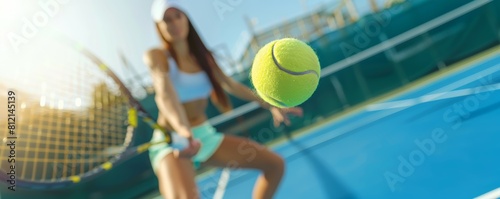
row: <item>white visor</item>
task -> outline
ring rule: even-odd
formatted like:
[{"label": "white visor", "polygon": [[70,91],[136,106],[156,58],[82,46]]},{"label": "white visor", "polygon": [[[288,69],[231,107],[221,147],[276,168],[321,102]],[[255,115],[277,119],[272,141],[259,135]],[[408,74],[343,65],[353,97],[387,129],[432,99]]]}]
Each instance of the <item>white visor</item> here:
[{"label": "white visor", "polygon": [[151,13],[152,17],[155,22],[161,22],[164,18],[165,11],[170,8],[174,8],[178,9],[183,12],[185,12],[186,11],[182,5],[181,0],[154,0],[153,4],[152,5]]}]

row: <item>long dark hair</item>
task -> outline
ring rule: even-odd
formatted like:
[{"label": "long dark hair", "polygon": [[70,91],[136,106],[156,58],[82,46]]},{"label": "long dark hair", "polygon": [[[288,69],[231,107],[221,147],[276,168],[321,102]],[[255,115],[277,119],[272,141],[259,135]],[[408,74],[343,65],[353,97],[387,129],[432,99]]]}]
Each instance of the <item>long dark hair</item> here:
[{"label": "long dark hair", "polygon": [[[221,70],[214,58],[212,54],[206,47],[202,41],[194,27],[188,17],[189,29],[187,38],[189,49],[202,69],[208,76],[213,88],[211,95],[211,99],[214,105],[223,113],[231,110],[232,106],[228,97],[224,91],[220,83],[215,76],[214,70]],[[158,23],[156,23],[157,32],[159,34],[163,44],[173,57],[177,64],[179,63],[175,52],[171,44],[166,40],[164,36],[161,32]]]}]

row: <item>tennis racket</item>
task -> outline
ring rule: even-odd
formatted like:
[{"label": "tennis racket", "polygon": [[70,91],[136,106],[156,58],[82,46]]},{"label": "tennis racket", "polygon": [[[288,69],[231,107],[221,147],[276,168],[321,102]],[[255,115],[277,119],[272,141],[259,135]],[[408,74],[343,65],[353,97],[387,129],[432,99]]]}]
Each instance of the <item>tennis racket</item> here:
[{"label": "tennis racket", "polygon": [[[171,134],[157,124],[155,119],[144,109],[113,71],[96,56],[88,50],[70,40],[58,35],[56,39],[41,39],[30,41],[29,47],[22,52],[24,59],[16,59],[17,79],[12,83],[9,96],[15,97],[12,110],[13,115],[7,122],[5,118],[0,118],[0,134],[2,141],[0,148],[0,181],[10,186],[32,189],[48,189],[63,188],[92,179],[132,157],[148,150],[151,146],[162,143],[167,143],[176,148],[181,150],[188,145],[188,141],[175,133]],[[165,134],[166,139],[162,142],[148,143],[132,146],[139,122],[139,118],[154,129],[161,129]]]}]

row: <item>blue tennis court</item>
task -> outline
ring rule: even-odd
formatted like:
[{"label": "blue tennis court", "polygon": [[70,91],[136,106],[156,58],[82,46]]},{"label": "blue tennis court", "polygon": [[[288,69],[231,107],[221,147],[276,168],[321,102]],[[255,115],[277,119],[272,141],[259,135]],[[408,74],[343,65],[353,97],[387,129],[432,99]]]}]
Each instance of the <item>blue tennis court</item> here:
[{"label": "blue tennis court", "polygon": [[[287,170],[275,199],[299,198],[331,199],[340,198],[475,198],[500,187],[500,161],[498,157],[500,149],[500,128],[497,123],[500,109],[500,53],[498,50],[491,56],[467,65],[459,70],[447,73],[445,77],[436,78],[389,99],[369,106],[341,119],[324,124],[275,146],[274,150],[286,158]],[[224,195],[224,198],[251,198],[252,189],[258,173],[246,170],[232,170],[225,190],[219,186],[221,171],[199,178],[199,186],[203,198],[216,198]]]}]

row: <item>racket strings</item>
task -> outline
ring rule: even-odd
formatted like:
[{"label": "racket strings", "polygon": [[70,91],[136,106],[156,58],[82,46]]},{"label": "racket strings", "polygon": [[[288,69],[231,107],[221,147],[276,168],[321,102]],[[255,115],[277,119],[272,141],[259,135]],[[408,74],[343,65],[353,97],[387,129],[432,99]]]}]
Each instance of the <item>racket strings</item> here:
[{"label": "racket strings", "polygon": [[[92,61],[82,54],[68,47],[50,42],[51,50],[34,50],[32,56],[37,57],[37,61],[27,64],[20,64],[20,67],[31,67],[35,65],[42,69],[28,73],[27,70],[23,70],[22,78],[14,83],[16,94],[16,146],[15,153],[16,177],[27,180],[36,181],[53,181],[85,173],[99,166],[114,157],[102,152],[108,147],[126,144],[128,101],[121,93],[116,83],[103,72]],[[11,164],[6,161],[11,150],[6,144],[13,139],[8,139],[9,133],[5,124],[8,122],[0,122],[0,135],[3,139],[0,148],[0,168],[8,171]]]}]

